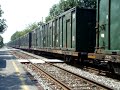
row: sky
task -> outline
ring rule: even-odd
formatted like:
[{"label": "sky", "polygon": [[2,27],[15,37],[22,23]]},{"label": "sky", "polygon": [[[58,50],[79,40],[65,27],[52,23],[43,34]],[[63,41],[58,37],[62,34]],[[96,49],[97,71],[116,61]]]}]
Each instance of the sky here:
[{"label": "sky", "polygon": [[8,26],[7,30],[2,34],[1,35],[4,39],[4,43],[5,43],[9,42],[11,37],[16,31],[20,31],[25,29],[28,25],[34,23],[34,22],[38,22],[42,20],[42,16],[43,17],[43,21],[47,15],[48,17],[49,11],[49,10],[52,6],[53,5],[58,3],[60,1],[58,0],[0,0],[1,9],[4,11],[4,15],[3,13],[2,18],[5,18],[6,19],[6,23]]}]

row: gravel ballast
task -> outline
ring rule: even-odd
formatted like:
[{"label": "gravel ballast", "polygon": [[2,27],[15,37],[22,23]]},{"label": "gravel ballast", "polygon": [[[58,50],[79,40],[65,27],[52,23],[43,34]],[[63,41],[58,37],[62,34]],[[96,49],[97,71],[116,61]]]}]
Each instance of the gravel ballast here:
[{"label": "gravel ballast", "polygon": [[103,76],[98,76],[94,74],[87,72],[75,67],[65,64],[56,63],[58,64],[53,64],[55,65],[62,68],[74,73],[86,78],[99,83],[108,87],[115,90],[120,90],[120,82],[116,80],[109,78],[107,78]]}]

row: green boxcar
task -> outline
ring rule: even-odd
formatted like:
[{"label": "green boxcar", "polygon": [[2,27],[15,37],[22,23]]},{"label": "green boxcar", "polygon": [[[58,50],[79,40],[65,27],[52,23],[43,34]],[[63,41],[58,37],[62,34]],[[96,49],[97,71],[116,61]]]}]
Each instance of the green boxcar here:
[{"label": "green boxcar", "polygon": [[95,38],[96,33],[95,29],[96,19],[96,10],[92,9],[81,9],[77,7],[75,7],[63,13],[58,16],[53,18],[52,20],[45,24],[41,26],[40,31],[40,33],[38,32],[36,32],[40,34],[40,36],[37,34],[37,36],[41,39],[37,39],[40,40],[38,46],[41,48],[61,49],[62,50],[78,51],[89,52],[94,52],[96,39]]},{"label": "green boxcar", "polygon": [[96,41],[98,49],[95,51],[98,53],[106,53],[110,54],[115,53],[119,53],[120,55],[120,30],[119,32],[120,24],[120,17],[119,19],[120,14],[119,9],[120,11],[120,0],[97,0],[97,20],[99,24],[98,29],[99,31],[97,39],[97,43]]},{"label": "green boxcar", "polygon": [[92,9],[81,9],[77,7],[75,7],[65,12],[59,16],[59,23],[60,21],[59,26],[60,26],[59,31],[60,37],[59,35],[60,39],[59,37],[60,42],[59,47],[64,50],[80,51],[87,52],[94,52],[95,48],[95,46],[96,38],[95,40],[96,34],[95,28],[96,22],[96,10]]}]

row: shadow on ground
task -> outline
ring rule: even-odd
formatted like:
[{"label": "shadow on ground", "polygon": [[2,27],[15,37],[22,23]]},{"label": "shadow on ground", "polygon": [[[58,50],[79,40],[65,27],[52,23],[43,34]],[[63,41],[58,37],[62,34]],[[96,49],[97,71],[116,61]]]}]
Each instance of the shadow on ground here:
[{"label": "shadow on ground", "polygon": [[35,82],[31,82],[30,78],[29,80],[28,77],[27,78],[26,74],[13,73],[9,75],[3,74],[5,73],[0,73],[0,90],[23,90],[21,86],[22,86],[23,83],[21,82],[20,78],[23,78],[25,83],[25,85],[30,86],[34,86],[35,84]]}]

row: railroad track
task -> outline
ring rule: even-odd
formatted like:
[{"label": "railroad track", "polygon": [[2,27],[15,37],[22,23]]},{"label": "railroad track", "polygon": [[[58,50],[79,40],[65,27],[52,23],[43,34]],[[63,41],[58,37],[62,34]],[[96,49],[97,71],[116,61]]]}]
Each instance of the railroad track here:
[{"label": "railroad track", "polygon": [[[58,80],[54,78],[52,77],[54,76],[52,76],[48,73],[41,69],[35,65],[31,63],[30,63],[26,65],[28,67],[26,69],[31,73],[35,72],[34,73],[36,74],[34,75],[37,80],[43,80],[42,81],[44,83],[48,85],[44,86],[48,88],[47,89],[49,88],[51,90],[73,90],[71,88],[67,86],[63,83],[62,83]],[[41,81],[40,81],[40,82],[41,82]]]},{"label": "railroad track", "polygon": [[[28,71],[32,74],[34,72],[35,72],[35,76],[38,81],[39,79],[43,81],[43,82],[47,82],[47,86],[49,86],[51,90],[81,90],[85,89],[94,90],[105,90],[110,89],[110,88],[99,83],[83,77],[74,73],[71,72],[62,68],[58,67],[58,66],[51,63],[38,64],[34,64],[30,62],[30,63],[23,65],[26,67],[27,71]],[[17,56],[17,58],[26,59],[34,59],[37,57],[29,55],[24,53],[18,52],[12,52],[13,54]]]},{"label": "railroad track", "polygon": [[21,59],[39,59],[34,56],[27,54],[27,52],[25,53],[21,51],[17,50],[19,51],[17,51],[13,50],[15,51],[10,51],[11,54],[15,55],[16,58]]},{"label": "railroad track", "polygon": [[50,64],[47,63],[43,64],[37,64],[36,66],[40,67],[39,68],[52,76],[54,77],[52,78],[55,78],[62,83],[68,87],[70,87],[70,90],[81,90],[86,89],[97,90],[101,90],[102,89],[103,90],[108,89],[108,88],[93,81],[91,81],[87,79],[73,73],[62,68],[58,67],[55,67],[57,66]]},{"label": "railroad track", "polygon": [[[91,73],[95,73],[93,74],[105,76],[106,75],[106,71],[94,68],[86,66],[82,68],[82,69]],[[23,59],[23,58],[26,59],[39,59],[34,56],[29,55],[24,53],[18,52],[10,52],[15,55],[16,55],[16,57],[20,59],[20,58]]]}]

